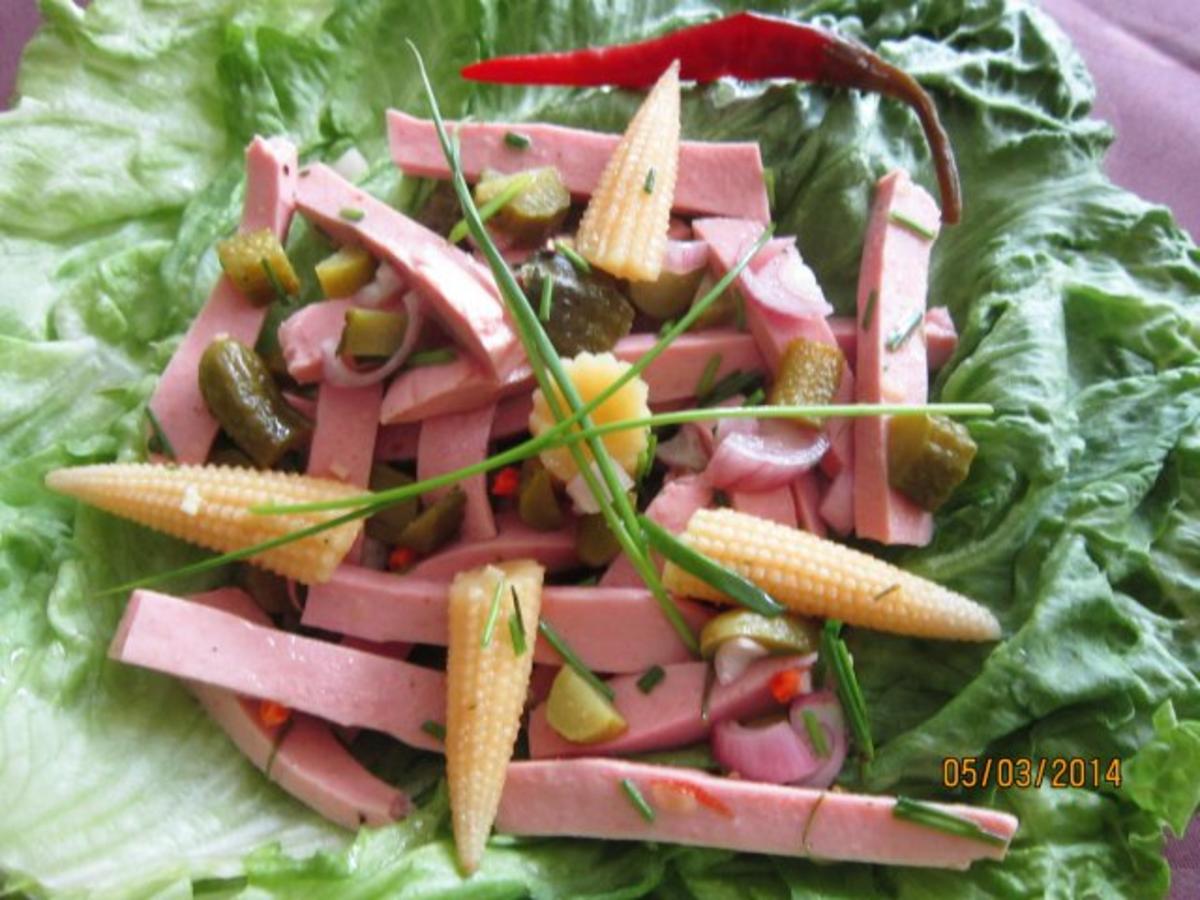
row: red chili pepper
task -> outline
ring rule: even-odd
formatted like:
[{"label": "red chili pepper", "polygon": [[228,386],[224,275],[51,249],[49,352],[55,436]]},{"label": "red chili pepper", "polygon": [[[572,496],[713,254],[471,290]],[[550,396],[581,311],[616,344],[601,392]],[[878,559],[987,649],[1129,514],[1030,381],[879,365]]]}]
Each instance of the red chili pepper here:
[{"label": "red chili pepper", "polygon": [[467,79],[497,83],[640,88],[651,86],[674,59],[681,61],[680,79],[707,83],[726,76],[747,80],[786,78],[877,92],[904,101],[914,109],[922,125],[933,156],[941,195],[943,220],[950,225],[960,220],[961,192],[953,153],[932,99],[912,76],[888,63],[867,48],[821,28],[757,13],[743,12],[707,23],[683,28],[654,39],[634,43],[543,54],[501,57],[466,65],[461,74]]},{"label": "red chili pepper", "polygon": [[652,788],[665,788],[693,798],[701,805],[728,818],[734,816],[731,808],[716,796],[699,786],[680,780],[655,778],[651,783]]},{"label": "red chili pepper", "polygon": [[390,571],[399,572],[406,570],[416,561],[416,552],[409,548],[401,546],[397,546],[390,553],[388,559],[388,567]]},{"label": "red chili pepper", "polygon": [[501,497],[508,497],[516,495],[519,489],[519,470],[515,467],[507,467],[500,470],[496,475],[493,481],[491,491],[494,496]]},{"label": "red chili pepper", "polygon": [[794,669],[786,669],[773,675],[769,683],[769,688],[772,695],[779,704],[787,704],[801,692],[802,684],[802,678],[800,672]]},{"label": "red chili pepper", "polygon": [[288,707],[271,700],[262,700],[259,705],[258,714],[261,723],[268,728],[275,728],[284,724],[290,719],[292,712]]}]

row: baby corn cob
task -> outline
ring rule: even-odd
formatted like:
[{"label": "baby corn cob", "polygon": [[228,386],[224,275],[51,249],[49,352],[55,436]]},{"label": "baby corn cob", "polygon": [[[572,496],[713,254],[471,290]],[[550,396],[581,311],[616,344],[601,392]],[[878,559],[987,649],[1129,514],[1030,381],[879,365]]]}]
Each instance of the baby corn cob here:
[{"label": "baby corn cob", "polygon": [[[460,866],[468,873],[478,868],[498,808],[507,769],[517,736],[532,668],[532,648],[537,632],[544,569],[534,561],[520,560],[460,573],[450,587],[447,686],[446,758],[453,829]],[[513,631],[523,628],[526,639],[519,648]],[[521,606],[518,620],[514,604]]]},{"label": "baby corn cob", "polygon": [[665,252],[670,211],[675,190],[680,139],[680,108],[679,65],[676,61],[666,71],[653,88],[635,115],[608,162],[582,219],[576,238],[576,247],[584,258],[609,273],[635,281],[655,281],[659,276]]},{"label": "baby corn cob", "polygon": [[[681,538],[688,546],[754,582],[791,610],[804,615],[832,618],[871,629],[921,637],[962,640],[994,640],[1000,638],[1000,625],[992,613],[975,601],[858,551],[799,530],[728,509],[696,511]],[[728,600],[721,593],[669,562],[662,578],[667,589],[681,594],[717,601]]]},{"label": "baby corn cob", "polygon": [[[360,493],[359,489],[340,482],[286,473],[220,466],[168,466],[145,463],[118,463],[59,469],[46,475],[47,487],[132,521],[209,549],[226,552],[242,549],[336,517],[343,511],[280,515],[256,515],[249,510],[261,504],[304,503],[336,499]],[[250,559],[275,573],[310,585],[327,580],[346,554],[361,530],[361,522],[350,522],[265,552]]]}]

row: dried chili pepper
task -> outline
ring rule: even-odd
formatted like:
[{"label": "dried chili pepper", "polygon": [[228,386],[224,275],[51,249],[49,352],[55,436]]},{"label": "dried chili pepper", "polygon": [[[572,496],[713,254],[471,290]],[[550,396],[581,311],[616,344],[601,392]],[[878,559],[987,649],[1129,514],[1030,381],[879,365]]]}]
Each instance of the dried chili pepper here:
[{"label": "dried chili pepper", "polygon": [[877,92],[905,102],[914,109],[922,125],[932,153],[942,200],[942,220],[953,225],[961,216],[961,195],[954,155],[931,98],[911,75],[883,60],[871,50],[823,28],[756,13],[744,12],[699,25],[686,27],[654,39],[634,43],[543,54],[500,57],[467,65],[461,73],[467,79],[497,83],[640,88],[652,85],[673,60],[681,61],[680,79],[707,83],[725,76],[746,80],[785,78]]}]

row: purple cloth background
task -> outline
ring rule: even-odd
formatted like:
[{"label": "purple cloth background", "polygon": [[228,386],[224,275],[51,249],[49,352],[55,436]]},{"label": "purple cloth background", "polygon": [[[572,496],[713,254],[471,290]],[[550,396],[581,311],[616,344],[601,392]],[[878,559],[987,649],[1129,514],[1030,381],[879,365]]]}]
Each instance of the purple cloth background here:
[{"label": "purple cloth background", "polygon": [[[1195,180],[1200,142],[1200,18],[1195,0],[1043,0],[1043,7],[1053,15],[1079,48],[1099,88],[1094,114],[1113,125],[1118,136],[1106,160],[1107,171],[1116,182],[1150,200],[1170,206],[1183,227],[1200,240],[1200,189]],[[36,0],[0,0],[0,106],[5,106],[12,95],[20,52],[38,25]],[[1200,819],[1196,817],[1185,839],[1167,843],[1173,872],[1171,896],[1177,900],[1200,897]]]}]

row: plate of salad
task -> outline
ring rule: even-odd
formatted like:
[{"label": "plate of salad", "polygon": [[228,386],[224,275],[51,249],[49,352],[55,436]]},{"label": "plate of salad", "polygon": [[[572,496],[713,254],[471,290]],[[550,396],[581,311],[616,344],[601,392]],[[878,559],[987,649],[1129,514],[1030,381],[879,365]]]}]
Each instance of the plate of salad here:
[{"label": "plate of salad", "polygon": [[1164,828],[1182,835],[1200,799],[1200,321],[1200,253],[1167,213],[1112,185],[1099,168],[1110,132],[1091,118],[1087,70],[1052,21],[1024,2],[823,3],[415,4],[393,1],[193,4],[53,0],[21,66],[18,101],[0,128],[0,798],[0,885],[5,895],[114,897],[1163,896],[1169,887]]}]

